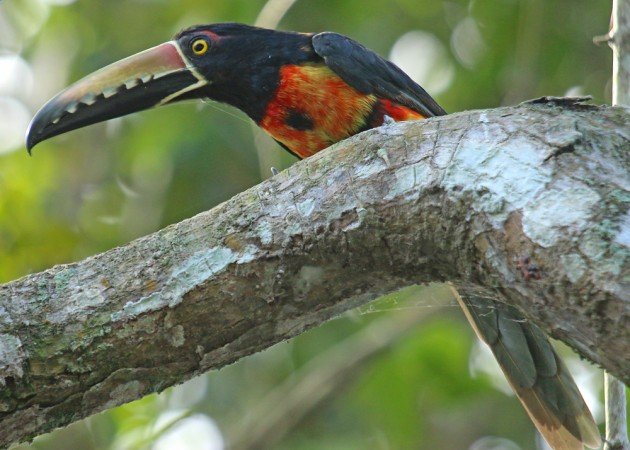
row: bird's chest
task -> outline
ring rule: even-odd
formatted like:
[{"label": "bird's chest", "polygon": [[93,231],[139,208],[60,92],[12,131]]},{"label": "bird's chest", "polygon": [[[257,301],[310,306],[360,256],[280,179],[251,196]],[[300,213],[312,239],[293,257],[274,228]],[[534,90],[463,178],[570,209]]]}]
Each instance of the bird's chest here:
[{"label": "bird's chest", "polygon": [[374,96],[363,94],[347,84],[325,65],[288,65],[281,68],[278,89],[266,108],[265,113],[259,125],[298,156],[305,158],[363,129],[379,100]]}]

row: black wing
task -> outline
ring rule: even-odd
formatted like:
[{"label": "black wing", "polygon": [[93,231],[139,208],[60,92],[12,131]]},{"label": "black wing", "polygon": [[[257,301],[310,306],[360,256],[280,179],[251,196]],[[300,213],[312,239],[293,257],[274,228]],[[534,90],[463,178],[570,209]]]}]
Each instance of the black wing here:
[{"label": "black wing", "polygon": [[420,113],[426,117],[445,115],[446,111],[420,86],[416,83],[398,67],[357,42],[345,36],[330,32],[325,32],[313,36],[312,43],[316,53],[323,58],[327,66],[343,79],[348,84],[364,94],[373,94],[408,107]]}]

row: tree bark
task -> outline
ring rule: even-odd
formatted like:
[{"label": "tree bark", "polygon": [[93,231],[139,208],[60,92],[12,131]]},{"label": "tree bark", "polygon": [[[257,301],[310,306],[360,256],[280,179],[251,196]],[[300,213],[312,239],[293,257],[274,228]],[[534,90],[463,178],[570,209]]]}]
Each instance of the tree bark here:
[{"label": "tree bark", "polygon": [[178,383],[289,338],[348,309],[410,284],[449,280],[456,286],[473,286],[518,307],[551,334],[626,382],[630,381],[630,157],[630,113],[624,108],[586,106],[568,99],[541,99],[517,106],[456,114],[417,122],[396,123],[357,135],[299,163],[211,210],[123,246],[74,264],[64,265],[0,286],[0,447],[22,440]]}]

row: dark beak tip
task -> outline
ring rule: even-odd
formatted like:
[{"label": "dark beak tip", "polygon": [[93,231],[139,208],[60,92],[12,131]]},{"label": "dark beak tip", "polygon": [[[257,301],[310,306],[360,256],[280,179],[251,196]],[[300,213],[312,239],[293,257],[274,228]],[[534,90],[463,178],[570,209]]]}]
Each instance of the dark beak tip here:
[{"label": "dark beak tip", "polygon": [[32,156],[32,150],[35,145],[42,141],[42,139],[38,137],[40,133],[34,129],[36,124],[34,118],[28,127],[25,138],[26,149],[29,156]]},{"label": "dark beak tip", "polygon": [[27,134],[26,139],[26,150],[29,156],[32,156],[32,150],[34,146],[35,146],[37,142],[35,141],[31,135]]},{"label": "dark beak tip", "polygon": [[25,143],[28,154],[31,155],[34,147],[41,142],[59,133],[54,131],[56,129],[50,127],[52,118],[56,116],[58,111],[63,107],[60,105],[53,99],[46,104],[38,111],[36,113],[29,124],[25,136]]}]

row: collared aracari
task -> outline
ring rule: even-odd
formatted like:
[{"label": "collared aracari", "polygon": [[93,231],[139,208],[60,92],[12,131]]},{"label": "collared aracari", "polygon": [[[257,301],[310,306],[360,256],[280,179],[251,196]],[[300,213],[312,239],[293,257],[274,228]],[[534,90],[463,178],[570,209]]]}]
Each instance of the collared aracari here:
[{"label": "collared aracari", "polygon": [[[108,66],[80,80],[49,101],[35,116],[29,128],[26,141],[28,150],[45,139],[88,125],[153,107],[189,99],[209,99],[229,104],[242,110],[282,146],[299,158],[305,158],[343,139],[367,129],[380,126],[388,117],[396,121],[421,119],[447,114],[433,98],[399,68],[348,37],[330,32],[316,34],[277,31],[230,23],[191,27],[181,32],[172,40]],[[585,445],[594,448],[601,444],[597,427],[568,370],[543,333],[514,308],[475,296],[459,300],[467,317],[480,338],[490,346],[508,380],[538,429],[554,450],[580,450]]]}]

